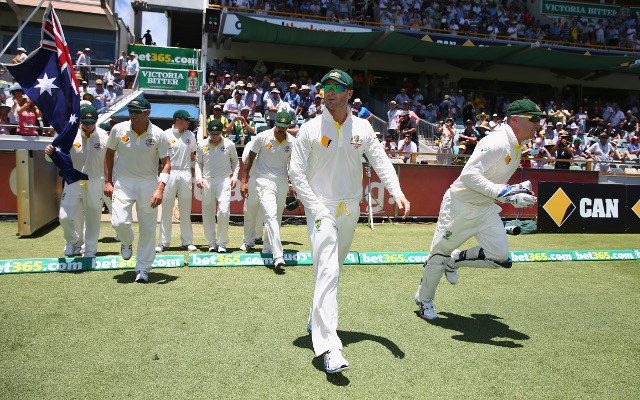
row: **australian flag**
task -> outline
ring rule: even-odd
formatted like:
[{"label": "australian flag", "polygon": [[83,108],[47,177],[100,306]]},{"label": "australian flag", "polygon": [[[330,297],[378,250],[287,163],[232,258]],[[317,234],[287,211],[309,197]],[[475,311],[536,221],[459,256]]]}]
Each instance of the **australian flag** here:
[{"label": "australian flag", "polygon": [[60,170],[60,175],[69,184],[79,180],[88,180],[87,175],[73,168],[72,162],[69,152],[77,134],[79,123],[80,101],[79,89],[66,41],[59,20],[50,2],[44,15],[40,47],[30,54],[24,62],[13,65],[7,65],[8,69],[22,87],[25,93],[37,106],[54,129],[59,134],[52,143],[57,150],[51,157],[54,163]]}]

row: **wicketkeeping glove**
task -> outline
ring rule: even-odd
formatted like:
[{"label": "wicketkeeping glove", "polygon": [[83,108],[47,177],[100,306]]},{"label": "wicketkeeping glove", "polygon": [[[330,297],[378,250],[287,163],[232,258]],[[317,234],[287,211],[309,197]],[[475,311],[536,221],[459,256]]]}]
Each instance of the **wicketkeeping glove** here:
[{"label": "wicketkeeping glove", "polygon": [[533,207],[537,201],[535,194],[531,189],[531,185],[530,180],[517,185],[512,185],[500,184],[501,189],[496,199],[499,203],[508,203],[517,208],[524,208]]}]

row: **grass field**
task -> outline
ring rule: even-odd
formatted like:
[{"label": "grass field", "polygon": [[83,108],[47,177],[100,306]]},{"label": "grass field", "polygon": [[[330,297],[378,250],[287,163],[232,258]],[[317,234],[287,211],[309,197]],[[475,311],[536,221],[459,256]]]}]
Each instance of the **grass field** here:
[{"label": "grass field", "polygon": [[[287,267],[281,276],[267,267],[237,267],[160,269],[151,271],[149,285],[133,284],[134,271],[23,274],[0,276],[0,399],[144,398],[287,399],[432,399],[502,398],[545,399],[637,399],[640,387],[640,268],[635,261],[597,262],[516,263],[511,270],[461,269],[459,283],[453,287],[443,279],[435,302],[440,319],[432,323],[417,317],[413,296],[421,275],[422,265],[345,266],[341,279],[339,333],[352,369],[344,374],[328,375],[322,371],[322,358],[315,358],[305,329],[313,285],[312,266]],[[427,251],[435,225],[377,225],[374,232],[359,224],[352,251]],[[640,235],[538,235],[510,237],[511,250],[628,249],[639,248]],[[63,241],[61,227],[55,227],[35,238],[18,238],[16,223],[0,223],[2,259],[62,256]],[[286,250],[309,251],[305,226],[284,226],[282,234]],[[113,230],[103,223],[99,255],[118,254],[119,244],[111,241]],[[241,227],[231,227],[229,250],[236,251],[241,242]],[[201,224],[193,224],[197,245],[205,245]],[[178,241],[178,225],[174,225],[174,246]]]}]

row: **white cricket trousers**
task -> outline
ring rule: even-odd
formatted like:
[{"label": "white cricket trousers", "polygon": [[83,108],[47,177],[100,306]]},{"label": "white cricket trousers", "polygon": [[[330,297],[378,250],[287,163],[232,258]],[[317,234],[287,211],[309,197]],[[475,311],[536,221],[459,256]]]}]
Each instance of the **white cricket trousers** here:
[{"label": "white cricket trousers", "polygon": [[310,312],[309,322],[311,327],[314,352],[318,356],[329,350],[342,349],[342,343],[337,334],[338,318],[338,287],[340,274],[354,237],[355,229],[360,213],[359,202],[354,201],[337,205],[324,204],[331,213],[331,217],[315,221],[311,212],[306,212],[308,234],[310,239],[315,281],[313,299]]},{"label": "white cricket trousers", "polygon": [[59,213],[59,220],[63,230],[65,241],[70,245],[81,247],[84,245],[84,257],[94,257],[96,253],[100,228],[102,207],[102,193],[104,189],[104,180],[100,179],[94,180],[85,180],[77,181],[71,184],[66,184],[63,191]]},{"label": "white cricket trousers", "polygon": [[[256,240],[262,238],[264,226],[264,211],[261,206],[257,191],[256,179],[255,174],[248,179],[248,196],[244,199],[243,210],[244,219],[243,236],[243,243],[254,246]],[[266,235],[264,244],[268,247],[268,235]]]},{"label": "white cricket trousers", "polygon": [[176,195],[178,198],[178,205],[180,216],[180,224],[181,246],[192,244],[193,238],[193,233],[191,221],[192,197],[192,175],[191,170],[173,170],[172,168],[169,181],[166,185],[163,196],[161,220],[159,231],[159,244],[169,247],[171,241],[172,227],[172,218]]},{"label": "white cricket trousers", "polygon": [[[456,200],[447,189],[441,204],[438,221],[432,242],[427,264],[423,271],[423,276],[419,292],[419,301],[434,299],[437,286],[443,274],[451,253],[469,239],[474,236],[483,251],[487,260],[505,261],[509,258],[508,242],[504,225],[499,215],[501,208],[495,204],[487,206],[478,206]],[[488,261],[475,263],[466,266],[490,268],[498,268],[499,266]]]},{"label": "white cricket trousers", "polygon": [[[287,178],[276,178],[278,179],[258,177],[256,180],[257,190],[260,203],[264,211],[264,221],[269,240],[271,246],[273,259],[283,257],[283,248],[280,236],[280,227],[283,213],[286,202],[286,198],[288,191],[288,182]],[[266,248],[266,242],[263,248]]]},{"label": "white cricket trousers", "polygon": [[[230,215],[231,183],[229,177],[219,177],[221,178],[205,179],[205,186],[202,190],[202,213],[204,233],[209,247],[220,246],[226,246],[228,242],[228,230]],[[217,218],[218,231],[216,237],[216,216]],[[217,202],[217,214],[216,211],[216,200]]]},{"label": "white cricket trousers", "polygon": [[112,224],[123,245],[132,245],[134,238],[134,233],[131,226],[133,221],[132,208],[135,202],[139,229],[139,237],[136,257],[137,263],[136,270],[150,271],[155,258],[155,241],[158,209],[150,207],[151,198],[158,185],[157,178],[145,180],[136,180],[116,178],[112,199]]}]

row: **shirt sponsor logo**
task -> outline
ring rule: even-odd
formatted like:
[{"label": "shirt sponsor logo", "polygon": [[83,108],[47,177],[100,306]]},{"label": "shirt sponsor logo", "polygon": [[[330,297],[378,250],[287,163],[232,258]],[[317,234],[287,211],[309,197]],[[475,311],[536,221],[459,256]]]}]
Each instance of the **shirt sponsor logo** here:
[{"label": "shirt sponsor logo", "polygon": [[332,140],[325,136],[323,136],[320,142],[325,148],[328,148]]},{"label": "shirt sponsor logo", "polygon": [[126,135],[121,138],[123,139],[121,139],[123,143],[126,143],[130,140]]},{"label": "shirt sponsor logo", "polygon": [[80,149],[81,145],[79,142],[75,142],[73,146],[77,149]]},{"label": "shirt sponsor logo", "polygon": [[266,145],[267,149],[271,149],[272,148],[272,144],[270,143],[269,143]]},{"label": "shirt sponsor logo", "polygon": [[174,144],[175,142],[174,138],[173,140],[172,138],[169,143],[170,146]]}]

